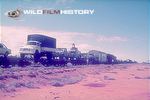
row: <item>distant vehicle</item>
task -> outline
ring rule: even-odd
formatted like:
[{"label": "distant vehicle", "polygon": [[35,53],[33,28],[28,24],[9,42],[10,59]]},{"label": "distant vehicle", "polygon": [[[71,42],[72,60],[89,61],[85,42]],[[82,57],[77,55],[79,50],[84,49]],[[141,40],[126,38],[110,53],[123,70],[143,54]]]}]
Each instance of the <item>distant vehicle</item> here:
[{"label": "distant vehicle", "polygon": [[78,49],[77,46],[76,48],[74,43],[73,42],[72,47],[68,52],[68,61],[69,61],[74,65],[80,64],[81,53]]},{"label": "distant vehicle", "polygon": [[87,53],[89,54],[90,63],[95,64],[103,64],[107,63],[108,59],[107,58],[107,54],[103,52],[95,50],[91,50]]},{"label": "distant vehicle", "polygon": [[53,64],[56,66],[65,66],[67,63],[68,53],[66,48],[56,48],[55,52],[53,52]]},{"label": "distant vehicle", "polygon": [[108,59],[107,63],[109,64],[113,64],[117,63],[117,57],[111,54],[107,54],[107,61]]},{"label": "distant vehicle", "polygon": [[0,54],[1,56],[6,57],[11,53],[11,50],[6,47],[3,43],[0,43]]},{"label": "distant vehicle", "polygon": [[55,51],[56,47],[56,39],[54,38],[43,35],[35,34],[31,34],[33,35],[28,35],[27,42],[28,43],[24,46],[20,48],[20,54],[21,58],[23,58],[27,55],[33,55],[35,60],[39,59],[41,56],[48,56],[46,57],[50,60],[52,57],[52,53]]}]

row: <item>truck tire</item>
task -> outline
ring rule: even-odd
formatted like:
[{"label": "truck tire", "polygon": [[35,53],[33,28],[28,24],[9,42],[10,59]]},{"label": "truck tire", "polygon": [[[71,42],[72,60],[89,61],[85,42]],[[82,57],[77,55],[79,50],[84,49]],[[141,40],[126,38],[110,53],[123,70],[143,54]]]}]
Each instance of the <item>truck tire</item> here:
[{"label": "truck tire", "polygon": [[38,50],[36,50],[34,54],[34,62],[37,63],[38,62],[40,58],[40,54]]},{"label": "truck tire", "polygon": [[20,57],[23,58],[25,57],[25,54],[20,54]]},{"label": "truck tire", "polygon": [[46,53],[48,62],[50,65],[54,64],[54,60],[53,62],[52,57],[53,54],[51,52],[47,52],[49,53]]},{"label": "truck tire", "polygon": [[8,53],[7,51],[4,55],[5,59],[6,57],[7,59]]}]

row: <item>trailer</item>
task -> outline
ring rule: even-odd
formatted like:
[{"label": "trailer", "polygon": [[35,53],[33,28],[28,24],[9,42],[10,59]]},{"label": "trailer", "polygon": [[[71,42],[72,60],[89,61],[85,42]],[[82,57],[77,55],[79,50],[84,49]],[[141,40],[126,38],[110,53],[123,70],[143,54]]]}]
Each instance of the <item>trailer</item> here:
[{"label": "trailer", "polygon": [[103,52],[95,50],[91,50],[88,52],[89,56],[89,62],[92,64],[103,64],[107,63],[107,54]]}]

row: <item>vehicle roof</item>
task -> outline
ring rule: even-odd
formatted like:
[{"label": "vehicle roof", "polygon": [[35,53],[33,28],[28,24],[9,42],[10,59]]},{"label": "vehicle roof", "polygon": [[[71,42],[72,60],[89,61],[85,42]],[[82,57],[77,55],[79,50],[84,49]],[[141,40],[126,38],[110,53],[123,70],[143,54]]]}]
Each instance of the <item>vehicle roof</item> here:
[{"label": "vehicle roof", "polygon": [[26,41],[28,42],[32,42],[41,43],[39,41]]},{"label": "vehicle roof", "polygon": [[4,45],[4,43],[0,42],[0,44]]}]

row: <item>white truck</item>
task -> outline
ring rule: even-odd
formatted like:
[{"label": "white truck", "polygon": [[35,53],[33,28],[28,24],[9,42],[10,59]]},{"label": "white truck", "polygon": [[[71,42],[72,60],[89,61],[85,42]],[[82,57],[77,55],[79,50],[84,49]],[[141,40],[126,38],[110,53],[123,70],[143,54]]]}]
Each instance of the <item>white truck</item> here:
[{"label": "white truck", "polygon": [[22,59],[23,58],[27,55],[33,55],[35,60],[36,57],[37,58],[41,57],[42,56],[47,56],[47,58],[51,59],[52,53],[53,52],[55,51],[56,47],[56,39],[54,38],[49,37],[44,35],[36,34],[30,34],[32,35],[28,35],[27,42],[27,44],[25,46],[21,47],[19,53],[20,51],[20,55]]},{"label": "white truck", "polygon": [[11,50],[6,47],[3,43],[0,43],[0,56],[7,57],[11,52]]}]

